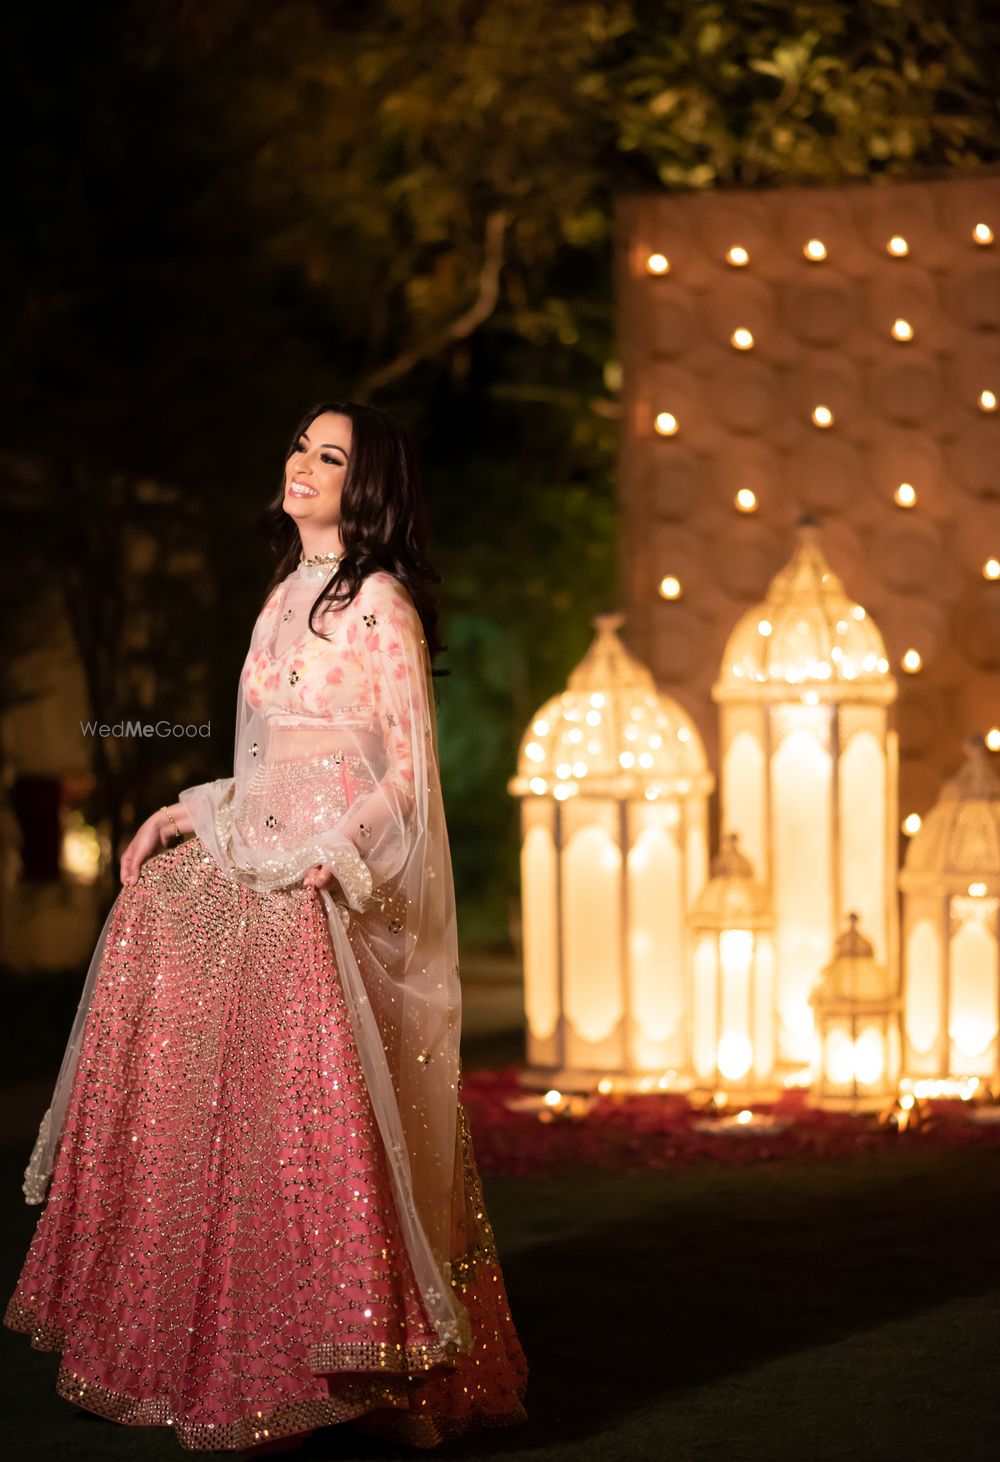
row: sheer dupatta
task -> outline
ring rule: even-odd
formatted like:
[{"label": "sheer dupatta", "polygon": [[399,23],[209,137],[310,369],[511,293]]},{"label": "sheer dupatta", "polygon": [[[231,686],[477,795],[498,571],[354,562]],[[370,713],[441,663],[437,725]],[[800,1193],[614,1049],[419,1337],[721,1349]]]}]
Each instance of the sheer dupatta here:
[{"label": "sheer dupatta", "polygon": [[[276,589],[259,615],[239,683],[234,776],[184,789],[179,795],[199,836],[223,875],[260,894],[295,886],[314,863],[331,867],[337,882],[320,894],[366,1082],[383,1143],[407,1250],[429,1316],[445,1349],[467,1351],[472,1342],[468,1315],[451,1286],[452,1208],[455,1187],[461,1006],[454,883],[441,791],[430,663],[419,616],[403,584],[384,571],[368,576],[351,604],[316,618],[329,641],[311,633],[306,619],[329,568],[301,564]],[[33,1157],[36,1195],[58,1139],[55,1097]],[[65,1061],[61,1085],[73,1079]]]}]

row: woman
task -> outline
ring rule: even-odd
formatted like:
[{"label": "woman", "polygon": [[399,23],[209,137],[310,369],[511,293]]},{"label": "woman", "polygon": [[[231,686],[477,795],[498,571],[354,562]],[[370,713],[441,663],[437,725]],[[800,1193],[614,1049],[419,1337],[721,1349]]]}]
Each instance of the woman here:
[{"label": "woman", "polygon": [[61,1356],[58,1393],[97,1414],[134,1425],[170,1425],[185,1449],[277,1448],[326,1424],[352,1419],[361,1430],[426,1448],[475,1428],[523,1421],[526,1366],[510,1314],[460,1097],[460,996],[453,878],[440,788],[430,660],[439,649],[416,464],[406,432],[375,407],[335,402],[308,411],[287,453],[282,490],[268,511],[281,556],[239,680],[234,776],[189,788],[142,824],[121,860],[122,886],[97,943],[59,1078],[24,1180],[28,1201],[47,1199],[4,1323]]}]

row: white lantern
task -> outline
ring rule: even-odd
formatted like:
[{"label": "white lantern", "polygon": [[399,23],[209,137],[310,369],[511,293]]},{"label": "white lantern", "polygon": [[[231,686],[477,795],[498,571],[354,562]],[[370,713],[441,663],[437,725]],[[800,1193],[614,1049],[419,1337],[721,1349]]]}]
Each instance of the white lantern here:
[{"label": "white lantern", "polygon": [[903,891],[904,1074],[907,1079],[963,1083],[970,1076],[1000,1083],[1000,927],[1000,783],[981,737],[968,743],[965,764],[947,784],[910,843],[898,883]]},{"label": "white lantern", "polygon": [[891,973],[875,959],[872,943],[861,932],[857,913],[848,914],[848,929],[837,938],[832,962],[825,967],[811,999],[817,1014],[820,1059],[815,1104],[834,1109],[858,1110],[881,1106],[897,1092],[900,1070],[900,1002]]},{"label": "white lantern", "polygon": [[711,865],[711,877],[696,901],[690,915],[691,943],[692,1068],[693,1083],[751,1096],[776,1095],[774,1076],[776,1029],[774,995],[773,920],[765,888],[756,879],[750,862],[740,851],[736,834],[729,834]]},{"label": "white lantern", "polygon": [[625,616],[617,612],[594,617],[596,636],[583,660],[569,676],[567,689],[541,706],[521,740],[517,774],[507,788],[521,799],[522,920],[528,1067],[522,1078],[527,1085],[581,1090],[665,1087],[688,1066],[688,1038],[686,909],[705,878],[707,859],[707,799],[714,783],[695,724],[677,703],[657,690],[652,674],[624,647],[617,634]]},{"label": "white lantern", "polygon": [[848,908],[859,910],[879,960],[896,969],[898,926],[896,905],[898,737],[888,718],[897,690],[880,633],[865,610],[847,595],[820,548],[816,523],[807,518],[800,522],[797,545],[789,564],[775,576],[764,602],[742,616],[729,639],[713,697],[720,705],[720,783],[722,824],[739,829],[742,845],[767,888],[776,922],[776,988],[779,1070],[788,1073],[816,1063],[814,1013],[809,999]]}]

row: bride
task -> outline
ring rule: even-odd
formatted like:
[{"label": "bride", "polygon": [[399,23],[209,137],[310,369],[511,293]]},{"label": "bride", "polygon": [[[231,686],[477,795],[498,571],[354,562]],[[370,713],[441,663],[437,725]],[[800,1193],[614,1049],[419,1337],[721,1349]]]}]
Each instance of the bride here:
[{"label": "bride", "polygon": [[426,1449],[472,1429],[524,1421],[526,1364],[511,1317],[461,1099],[459,966],[453,878],[440,784],[431,664],[439,646],[419,476],[407,432],[372,406],[334,401],[305,414],[287,452],[282,488],[267,511],[279,557],[239,680],[233,776],[189,788],[143,823],[121,859],[122,888],[104,921],[58,1079],[24,1178],[28,1202],[45,1203],[4,1322],[40,1349],[60,1352],[57,1393],[87,1410],[133,1426],[172,1426],[182,1448],[197,1450],[278,1449],[320,1427],[348,1420],[365,1432]]}]

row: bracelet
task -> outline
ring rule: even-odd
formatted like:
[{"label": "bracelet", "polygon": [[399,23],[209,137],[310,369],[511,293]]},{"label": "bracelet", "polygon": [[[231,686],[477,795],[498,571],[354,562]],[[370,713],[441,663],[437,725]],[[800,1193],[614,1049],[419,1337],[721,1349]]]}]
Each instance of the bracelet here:
[{"label": "bracelet", "polygon": [[165,804],[160,810],[165,813],[173,826],[174,831],[167,843],[167,847],[173,847],[182,841],[182,837],[173,814]]}]

